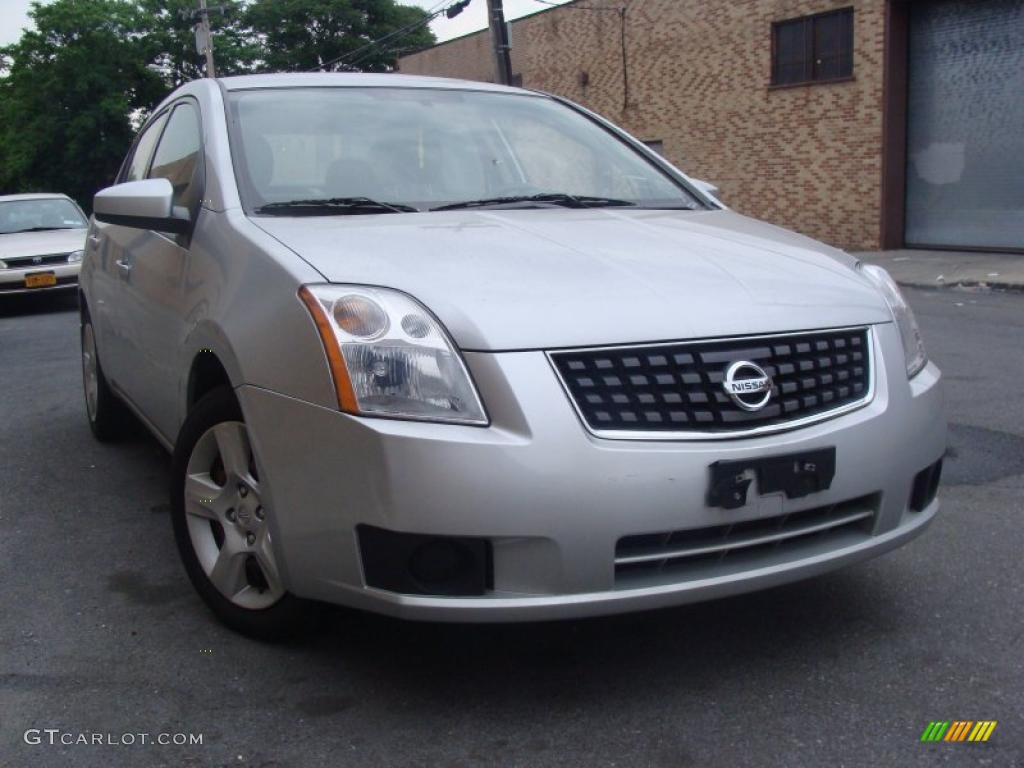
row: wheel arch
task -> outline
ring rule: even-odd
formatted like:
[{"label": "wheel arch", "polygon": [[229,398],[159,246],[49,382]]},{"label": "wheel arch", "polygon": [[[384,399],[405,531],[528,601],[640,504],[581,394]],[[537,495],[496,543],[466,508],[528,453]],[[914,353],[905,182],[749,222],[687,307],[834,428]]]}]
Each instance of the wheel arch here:
[{"label": "wheel arch", "polygon": [[180,411],[183,421],[202,397],[217,388],[224,387],[235,389],[244,381],[234,351],[222,333],[214,326],[205,324],[197,327],[189,337],[185,345],[185,351],[188,368],[181,394],[182,399]]},{"label": "wheel arch", "polygon": [[193,359],[187,381],[186,396],[186,413],[192,409],[198,400],[211,391],[223,387],[231,387],[231,380],[226,370],[217,355],[211,349],[201,349]]}]

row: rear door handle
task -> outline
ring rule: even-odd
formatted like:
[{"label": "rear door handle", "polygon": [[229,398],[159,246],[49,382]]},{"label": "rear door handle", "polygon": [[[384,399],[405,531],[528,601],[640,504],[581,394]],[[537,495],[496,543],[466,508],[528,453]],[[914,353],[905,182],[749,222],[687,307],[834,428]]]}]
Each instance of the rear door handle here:
[{"label": "rear door handle", "polygon": [[127,259],[115,259],[115,264],[120,271],[126,276],[129,274],[132,268],[132,263]]},{"label": "rear door handle", "polygon": [[89,234],[88,237],[88,241],[95,246],[98,246],[100,243],[102,238],[96,234]]}]

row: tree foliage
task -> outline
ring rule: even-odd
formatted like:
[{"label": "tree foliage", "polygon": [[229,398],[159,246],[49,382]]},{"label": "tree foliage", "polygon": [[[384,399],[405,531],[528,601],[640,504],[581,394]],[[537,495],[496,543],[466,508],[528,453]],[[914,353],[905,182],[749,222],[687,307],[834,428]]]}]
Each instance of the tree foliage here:
[{"label": "tree foliage", "polygon": [[[54,0],[46,4],[34,3],[30,13],[35,25],[15,44],[0,48],[0,194],[34,191],[67,192],[89,210],[93,193],[112,181],[142,119],[172,88],[203,74],[203,58],[196,50],[191,11],[196,8],[195,0]],[[218,76],[248,72],[297,71],[316,68],[344,54],[346,60],[327,68],[337,70],[386,71],[393,68],[399,51],[431,44],[435,38],[424,23],[426,11],[387,0],[210,0],[210,5],[223,8],[223,12],[211,14]],[[400,31],[384,45],[367,47],[368,42]]]},{"label": "tree foliage", "polygon": [[[334,69],[356,68],[361,71],[386,71],[393,68],[399,49],[426,47],[434,42],[433,34],[423,22],[428,14],[421,8],[395,4],[393,0],[255,0],[248,8],[247,22],[261,40],[264,59],[261,66],[268,71],[298,71],[314,69],[345,55],[356,54],[349,59],[329,68]],[[370,42],[401,29],[408,29],[408,34],[397,35],[386,43],[356,52]]]},{"label": "tree foliage", "polygon": [[[170,87],[204,75],[205,66],[204,59],[196,50],[193,13],[197,7],[196,0],[137,0],[138,5],[148,20],[147,41],[149,59]],[[210,0],[209,5],[221,9],[210,14],[210,21],[215,40],[216,73],[219,77],[252,71],[261,53],[258,39],[254,36],[246,20],[246,6],[239,0]]]},{"label": "tree foliage", "polygon": [[59,0],[51,4],[34,6],[35,30],[24,33],[19,43],[0,50],[6,77],[0,79],[0,190],[7,193],[26,191],[61,191],[88,203],[98,184],[113,177],[133,136],[129,115],[158,101],[166,89],[158,73],[147,66],[144,37],[145,25],[137,6],[118,0]]}]

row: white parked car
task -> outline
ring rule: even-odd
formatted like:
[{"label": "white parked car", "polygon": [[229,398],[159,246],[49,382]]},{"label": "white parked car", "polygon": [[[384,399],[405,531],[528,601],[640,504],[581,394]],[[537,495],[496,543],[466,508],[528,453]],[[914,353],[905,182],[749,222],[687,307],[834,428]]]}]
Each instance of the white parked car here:
[{"label": "white parked car", "polygon": [[0,295],[45,290],[73,288],[77,285],[88,223],[86,217],[76,203],[64,194],[19,194],[0,196]]},{"label": "white parked car", "polygon": [[920,535],[939,509],[936,494],[945,441],[940,372],[927,358],[912,311],[887,273],[818,242],[727,210],[668,162],[604,120],[561,98],[487,84],[392,75],[309,74],[207,79],[183,85],[152,113],[113,186],[97,194],[81,286],[83,368],[88,419],[97,437],[111,437],[127,405],[173,454],[172,519],[181,558],[197,591],[229,626],[263,637],[284,634],[302,622],[304,598],[427,619],[505,621],[592,615],[667,606],[781,584],[878,555]]}]

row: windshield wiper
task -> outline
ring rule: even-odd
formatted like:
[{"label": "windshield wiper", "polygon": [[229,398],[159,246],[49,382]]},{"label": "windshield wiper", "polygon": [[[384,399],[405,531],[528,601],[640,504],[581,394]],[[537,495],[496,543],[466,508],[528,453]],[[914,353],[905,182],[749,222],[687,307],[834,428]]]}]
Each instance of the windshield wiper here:
[{"label": "windshield wiper", "polygon": [[14,230],[10,232],[2,233],[5,234],[12,234],[29,232],[48,231],[52,231],[74,229],[79,229],[83,227],[67,227],[63,226],[59,227],[45,226],[36,226],[36,227]]},{"label": "windshield wiper", "polygon": [[296,200],[270,203],[255,209],[255,213],[277,215],[307,215],[311,216],[374,213],[418,212],[417,208],[402,204],[376,201],[366,197],[340,197],[336,198]]},{"label": "windshield wiper", "polygon": [[440,211],[473,208],[490,207],[497,207],[519,203],[544,203],[573,208],[583,208],[635,206],[635,202],[611,198],[569,194],[552,192],[528,195],[498,197],[458,202],[431,208],[430,211]]}]

